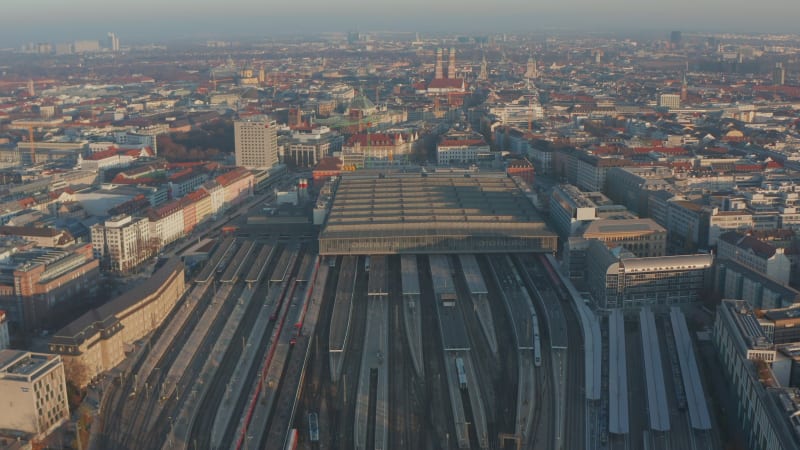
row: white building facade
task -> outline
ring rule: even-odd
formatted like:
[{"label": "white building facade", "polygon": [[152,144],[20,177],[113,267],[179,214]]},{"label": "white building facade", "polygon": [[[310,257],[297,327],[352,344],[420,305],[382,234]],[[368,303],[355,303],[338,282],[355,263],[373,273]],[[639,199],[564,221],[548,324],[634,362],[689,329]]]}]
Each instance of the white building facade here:
[{"label": "white building facade", "polygon": [[0,429],[15,430],[33,434],[39,438],[44,437],[69,419],[69,413],[64,368],[61,357],[57,355],[34,353],[15,350],[0,350]]}]

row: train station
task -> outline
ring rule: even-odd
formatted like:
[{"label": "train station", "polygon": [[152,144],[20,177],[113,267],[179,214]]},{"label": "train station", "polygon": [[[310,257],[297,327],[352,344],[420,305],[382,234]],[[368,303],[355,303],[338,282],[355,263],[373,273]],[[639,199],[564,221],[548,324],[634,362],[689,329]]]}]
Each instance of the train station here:
[{"label": "train station", "polygon": [[319,238],[320,255],[341,255],[463,253],[555,252],[557,244],[557,235],[549,229],[514,180],[503,173],[462,173],[380,173],[364,176],[346,175],[337,181],[330,211]]}]

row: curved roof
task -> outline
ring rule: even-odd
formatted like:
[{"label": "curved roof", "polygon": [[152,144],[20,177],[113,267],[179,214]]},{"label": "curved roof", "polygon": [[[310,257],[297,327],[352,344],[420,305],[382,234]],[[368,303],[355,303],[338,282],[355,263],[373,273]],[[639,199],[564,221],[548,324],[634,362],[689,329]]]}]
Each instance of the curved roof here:
[{"label": "curved roof", "polygon": [[694,255],[685,255],[643,258],[634,258],[622,259],[620,262],[621,267],[626,271],[647,271],[670,270],[710,268],[713,262],[713,255],[709,254],[698,254]]}]

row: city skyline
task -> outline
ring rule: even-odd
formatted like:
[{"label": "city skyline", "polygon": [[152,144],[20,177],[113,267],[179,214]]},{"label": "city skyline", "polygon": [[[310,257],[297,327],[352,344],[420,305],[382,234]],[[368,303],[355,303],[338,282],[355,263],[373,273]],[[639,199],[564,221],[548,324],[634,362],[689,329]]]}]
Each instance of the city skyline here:
[{"label": "city skyline", "polygon": [[489,11],[472,2],[441,1],[434,4],[420,0],[383,2],[379,5],[361,0],[344,0],[336,3],[311,1],[301,4],[254,5],[246,0],[233,0],[224,4],[206,1],[194,2],[179,0],[165,4],[151,0],[108,7],[98,0],[83,0],[67,3],[51,0],[41,0],[35,8],[20,0],[5,2],[0,20],[0,47],[13,47],[25,42],[92,39],[114,28],[126,42],[150,42],[181,38],[233,38],[329,32],[387,30],[411,32],[531,32],[556,29],[591,31],[642,32],[662,32],[673,28],[687,31],[780,33],[793,31],[792,12],[800,12],[796,3],[789,0],[767,0],[754,4],[738,5],[736,9],[729,8],[720,0],[712,0],[698,4],[687,0],[677,0],[662,4],[643,4],[626,0],[613,0],[600,4],[583,0],[568,0],[557,3],[498,0]]}]

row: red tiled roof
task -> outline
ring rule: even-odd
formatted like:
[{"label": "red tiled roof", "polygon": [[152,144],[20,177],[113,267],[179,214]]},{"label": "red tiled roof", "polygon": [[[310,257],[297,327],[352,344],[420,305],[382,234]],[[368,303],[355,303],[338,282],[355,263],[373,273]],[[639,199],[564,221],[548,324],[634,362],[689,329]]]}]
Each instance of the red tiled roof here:
[{"label": "red tiled roof", "polygon": [[326,157],[321,159],[313,170],[316,171],[322,171],[341,170],[342,165],[342,161],[338,158],[334,157]]},{"label": "red tiled roof", "polygon": [[206,190],[202,189],[198,189],[187,194],[184,198],[188,199],[191,201],[196,202],[202,200],[202,199],[210,196],[210,195]]},{"label": "red tiled roof", "polygon": [[62,233],[62,231],[53,228],[49,228],[25,226],[7,226],[9,225],[0,227],[0,235],[30,236],[41,237],[53,237]]},{"label": "red tiled roof", "polygon": [[638,147],[634,149],[634,153],[639,154],[644,154],[652,152],[656,152],[666,154],[688,154],[687,150],[681,147]]},{"label": "red tiled roof", "polygon": [[358,134],[351,136],[348,140],[348,145],[354,145],[357,143],[363,146],[371,145],[378,146],[395,145],[399,135],[395,134],[376,133],[374,134]]},{"label": "red tiled roof", "polygon": [[760,164],[738,164],[734,165],[734,171],[739,172],[758,172],[762,171],[762,165]]},{"label": "red tiled roof", "polygon": [[249,174],[249,171],[243,168],[236,168],[236,169],[216,177],[216,181],[221,185],[226,186],[236,181]]},{"label": "red tiled roof", "polygon": [[730,231],[720,235],[720,239],[741,249],[751,251],[758,256],[764,258],[770,258],[775,254],[776,248],[772,245],[749,235],[744,235],[734,231]]},{"label": "red tiled roof", "polygon": [[443,89],[447,88],[458,89],[464,89],[464,79],[433,79],[428,85],[428,89]]},{"label": "red tiled roof", "polygon": [[149,211],[148,216],[152,222],[168,216],[182,209],[181,202],[178,200],[174,200],[155,208],[153,208]]}]

